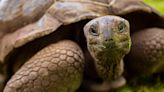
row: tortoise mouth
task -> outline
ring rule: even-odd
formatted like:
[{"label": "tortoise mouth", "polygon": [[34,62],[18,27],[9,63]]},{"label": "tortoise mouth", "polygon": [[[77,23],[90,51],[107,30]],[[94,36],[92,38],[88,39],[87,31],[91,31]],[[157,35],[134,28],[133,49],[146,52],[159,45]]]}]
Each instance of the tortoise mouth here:
[{"label": "tortoise mouth", "polygon": [[[123,51],[121,52],[127,54],[130,50],[131,44],[131,40],[129,39],[126,40],[121,41],[117,41],[111,40],[113,41],[104,42],[102,46],[100,47],[103,51],[105,49],[119,51]],[[103,47],[103,48],[102,49],[102,47]],[[111,53],[112,53],[112,52],[111,51]]]},{"label": "tortoise mouth", "polygon": [[113,57],[111,56],[117,57],[121,57],[121,58],[127,54],[129,53],[131,45],[131,40],[129,39],[122,41],[117,41],[111,40],[101,43],[88,44],[88,47],[90,48],[88,48],[93,57],[96,59],[100,56],[98,55],[101,54],[101,57]]}]

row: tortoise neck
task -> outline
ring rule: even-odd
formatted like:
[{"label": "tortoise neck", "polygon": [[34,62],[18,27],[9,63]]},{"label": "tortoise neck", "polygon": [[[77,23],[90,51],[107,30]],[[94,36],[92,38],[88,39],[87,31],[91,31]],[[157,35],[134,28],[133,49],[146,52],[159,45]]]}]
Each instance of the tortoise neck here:
[{"label": "tortoise neck", "polygon": [[104,54],[96,57],[99,57],[95,59],[95,66],[98,74],[103,80],[107,80],[110,81],[119,77],[121,74],[123,70],[123,61],[121,57],[116,55],[110,55],[113,53],[109,54],[103,53]]}]

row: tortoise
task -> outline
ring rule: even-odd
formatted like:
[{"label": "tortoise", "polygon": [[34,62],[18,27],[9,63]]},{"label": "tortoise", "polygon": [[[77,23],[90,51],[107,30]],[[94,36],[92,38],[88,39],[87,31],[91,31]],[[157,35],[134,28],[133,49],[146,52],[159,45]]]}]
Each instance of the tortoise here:
[{"label": "tortoise", "polygon": [[[82,83],[85,71],[89,71],[87,73],[92,73],[95,75],[89,75],[86,80],[93,77],[93,84],[103,84],[104,82],[113,86],[110,88],[116,88],[126,83],[122,76],[123,70],[123,57],[129,52],[131,44],[129,29],[129,23],[126,19],[116,16],[109,15],[107,6],[109,5],[102,2],[94,1],[82,0],[58,0],[54,3],[52,0],[44,1],[39,6],[37,0],[31,0],[27,2],[17,2],[17,0],[11,0],[13,1],[2,1],[2,8],[13,12],[21,13],[20,15],[14,14],[14,16],[18,16],[18,19],[14,17],[8,18],[9,15],[3,18],[2,22],[5,26],[1,28],[3,30],[0,42],[2,44],[0,47],[0,59],[3,65],[4,75],[5,80],[4,87],[4,92],[61,92],[75,92],[79,88]],[[28,7],[29,3],[34,4],[44,10],[38,12],[32,11],[31,6]],[[24,16],[28,12],[31,16]],[[93,5],[99,6],[95,9]],[[14,3],[17,3],[17,6],[13,6]],[[5,12],[7,11],[2,11],[2,16]],[[15,9],[11,11],[10,8]],[[21,22],[22,26],[18,23]],[[17,9],[18,6],[22,6],[20,7]],[[21,11],[24,9],[26,11]],[[13,21],[9,24],[7,23]],[[10,6],[12,7],[5,7]]]},{"label": "tortoise", "polygon": [[[149,51],[149,54],[145,54],[145,52],[139,52],[144,54],[145,56],[142,60],[132,59],[134,58],[138,58],[139,55],[134,53],[139,49],[135,47],[135,42],[138,45],[142,44],[135,41],[141,42],[140,37],[147,42],[147,38],[151,39],[151,36],[145,37],[146,34],[157,34],[162,35],[154,38],[162,37],[164,25],[164,19],[162,15],[161,15],[155,10],[151,7],[145,4],[140,0],[83,0],[57,0],[56,3],[51,6],[41,18],[37,16],[38,22],[37,20],[33,21],[33,18],[23,21],[26,25],[17,25],[15,30],[9,29],[17,34],[20,32],[17,30],[23,30],[20,38],[15,40],[20,40],[14,45],[6,45],[11,46],[9,52],[8,49],[4,49],[6,53],[1,61],[8,67],[12,67],[12,69],[8,69],[8,76],[11,76],[22,65],[17,58],[21,58],[21,60],[26,62],[30,58],[34,55],[34,54],[47,45],[52,39],[48,40],[47,38],[53,38],[53,33],[57,34],[57,30],[61,29],[72,29],[72,27],[77,27],[74,25],[78,25],[78,28],[82,28],[90,20],[99,17],[109,15],[116,15],[122,17],[126,19],[130,22],[130,28],[132,40],[132,47],[130,53],[125,58],[125,67],[128,74],[137,74],[144,75],[143,71],[148,70],[150,74],[154,73],[150,70],[154,70],[154,66],[155,67],[160,65],[158,63],[148,64],[146,63],[149,62],[146,57],[150,57],[151,54],[154,54],[151,49],[147,48],[144,44],[143,46],[146,48],[142,48],[142,51],[146,50]],[[112,87],[114,88],[123,83],[119,81],[107,83],[103,82],[101,78],[97,77],[97,73],[93,67],[94,60],[92,56],[87,49],[87,45],[84,39],[85,39],[83,33],[76,33],[72,32],[71,35],[81,35],[76,37],[72,36],[75,41],[81,48],[86,61],[84,65],[84,79],[81,88],[87,89],[90,88],[94,90],[108,90]],[[158,50],[164,47],[155,48],[153,47],[152,49],[157,51],[157,53],[160,57],[157,58],[161,59],[162,54],[158,54]],[[42,24],[42,28],[37,31],[35,30],[37,23],[40,25]],[[37,45],[41,46],[36,50],[32,49],[27,49],[28,48],[32,48]],[[55,22],[63,23],[55,26],[60,26],[58,29],[54,28],[54,24],[59,24]],[[60,39],[68,34],[65,30]],[[156,46],[156,44],[152,43],[147,46]],[[50,15],[48,14],[55,16],[55,19],[51,17],[46,17]],[[13,59],[18,62],[9,62],[12,58]],[[155,33],[151,33],[150,31],[145,31],[145,29],[151,30]],[[24,53],[26,48],[30,54]],[[14,40],[18,35],[14,37],[10,38],[10,39]],[[91,86],[93,81],[97,84]],[[124,70],[120,68],[120,74]],[[25,36],[22,41],[23,33]],[[142,69],[145,66],[149,68]],[[16,25],[17,21],[12,24]],[[143,31],[145,35],[141,35]],[[160,60],[156,62],[162,63]],[[88,82],[88,78],[92,82]],[[49,18],[44,20],[44,17]],[[57,22],[56,19],[61,19]],[[159,31],[156,31],[156,26]],[[101,85],[100,88],[97,83]],[[116,83],[118,85],[111,85]],[[84,32],[82,31],[75,31],[78,32]],[[34,24],[28,24],[32,22]],[[80,40],[79,37],[83,37]],[[44,38],[47,41],[43,41]],[[36,41],[36,44],[32,43]],[[154,72],[158,72],[158,70],[154,71]],[[9,26],[5,29],[10,28]],[[25,59],[25,54],[27,54],[26,57]],[[135,65],[140,64],[136,67]],[[43,42],[45,44],[42,46]],[[152,69],[148,67],[153,67]],[[33,29],[34,31],[29,30]],[[16,19],[10,20],[12,21]],[[6,33],[6,31],[3,32]],[[57,39],[57,37],[54,38]],[[87,79],[87,81],[84,80]],[[9,41],[12,42],[14,41]],[[144,63],[141,62],[146,62]],[[7,78],[8,79],[11,77]]]}]

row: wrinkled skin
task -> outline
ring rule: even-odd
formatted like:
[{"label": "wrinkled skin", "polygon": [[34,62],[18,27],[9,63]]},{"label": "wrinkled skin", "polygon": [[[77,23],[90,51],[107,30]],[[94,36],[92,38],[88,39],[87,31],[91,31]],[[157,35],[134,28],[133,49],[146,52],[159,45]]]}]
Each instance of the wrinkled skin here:
[{"label": "wrinkled skin", "polygon": [[[123,70],[121,70],[119,64],[120,66],[121,61],[125,55],[129,52],[131,43],[130,42],[129,26],[128,21],[127,21],[124,19],[120,20],[119,18],[120,17],[109,16],[111,17],[106,16],[101,19],[101,21],[97,21],[100,19],[95,19],[88,23],[84,28],[87,41],[88,49],[90,52],[95,61],[95,64],[97,68],[97,70],[100,76],[105,80],[110,81],[117,78],[120,76]],[[105,68],[109,66],[109,70]],[[116,19],[114,21],[113,17]],[[109,72],[114,71],[111,73]],[[113,73],[115,74],[112,74]],[[110,79],[111,78],[113,79]]]},{"label": "wrinkled skin", "polygon": [[[102,82],[98,83],[86,80],[84,83],[84,88],[89,89],[90,89],[91,92],[94,91],[98,92],[100,91],[104,92],[108,91],[113,88],[117,88],[124,85],[125,84],[125,80],[121,76],[123,72],[123,57],[129,52],[131,44],[130,36],[129,31],[129,22],[124,19],[119,19],[119,17],[111,16],[106,16],[104,17],[95,19],[86,24],[86,25],[84,28],[84,33],[86,37],[87,41],[87,46],[89,51],[95,62],[94,63],[97,74],[102,80]],[[101,21],[98,20],[102,19],[101,20]]]},{"label": "wrinkled skin", "polygon": [[[57,42],[52,44],[45,47],[32,57],[14,74],[5,87],[4,92],[24,92],[29,91],[34,92],[38,91],[39,92],[73,92],[77,89],[78,89],[80,85],[82,82],[83,72],[85,68],[84,67],[84,56],[83,56],[81,48],[74,42],[69,40],[60,40]],[[106,82],[110,84],[111,81],[120,77],[122,73],[123,69],[122,58],[128,53],[130,48],[129,24],[128,23],[125,19],[119,17],[113,16],[106,16],[98,18],[92,20],[87,24],[84,26],[84,30],[85,36],[87,40],[87,44],[89,51],[96,62],[94,64],[98,74],[103,81],[108,81]],[[93,41],[95,38],[98,43],[93,43],[96,47],[96,49],[93,45],[92,39]],[[109,57],[104,60],[101,58],[107,56]],[[118,86],[119,82],[113,87],[113,88]],[[96,52],[92,49],[90,48],[94,48],[97,52]],[[99,56],[99,55],[101,53],[105,55]],[[109,74],[107,75],[107,77],[105,73]],[[108,88],[106,91],[110,90]],[[104,64],[106,64],[105,68]],[[122,86],[123,84],[119,85]]]}]

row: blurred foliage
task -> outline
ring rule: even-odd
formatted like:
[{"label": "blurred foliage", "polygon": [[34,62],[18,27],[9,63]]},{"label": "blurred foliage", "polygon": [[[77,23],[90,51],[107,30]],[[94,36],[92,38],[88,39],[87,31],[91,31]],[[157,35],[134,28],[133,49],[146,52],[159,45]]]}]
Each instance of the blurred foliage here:
[{"label": "blurred foliage", "polygon": [[144,0],[144,2],[145,2],[159,11],[163,14],[164,14],[164,0]]}]

